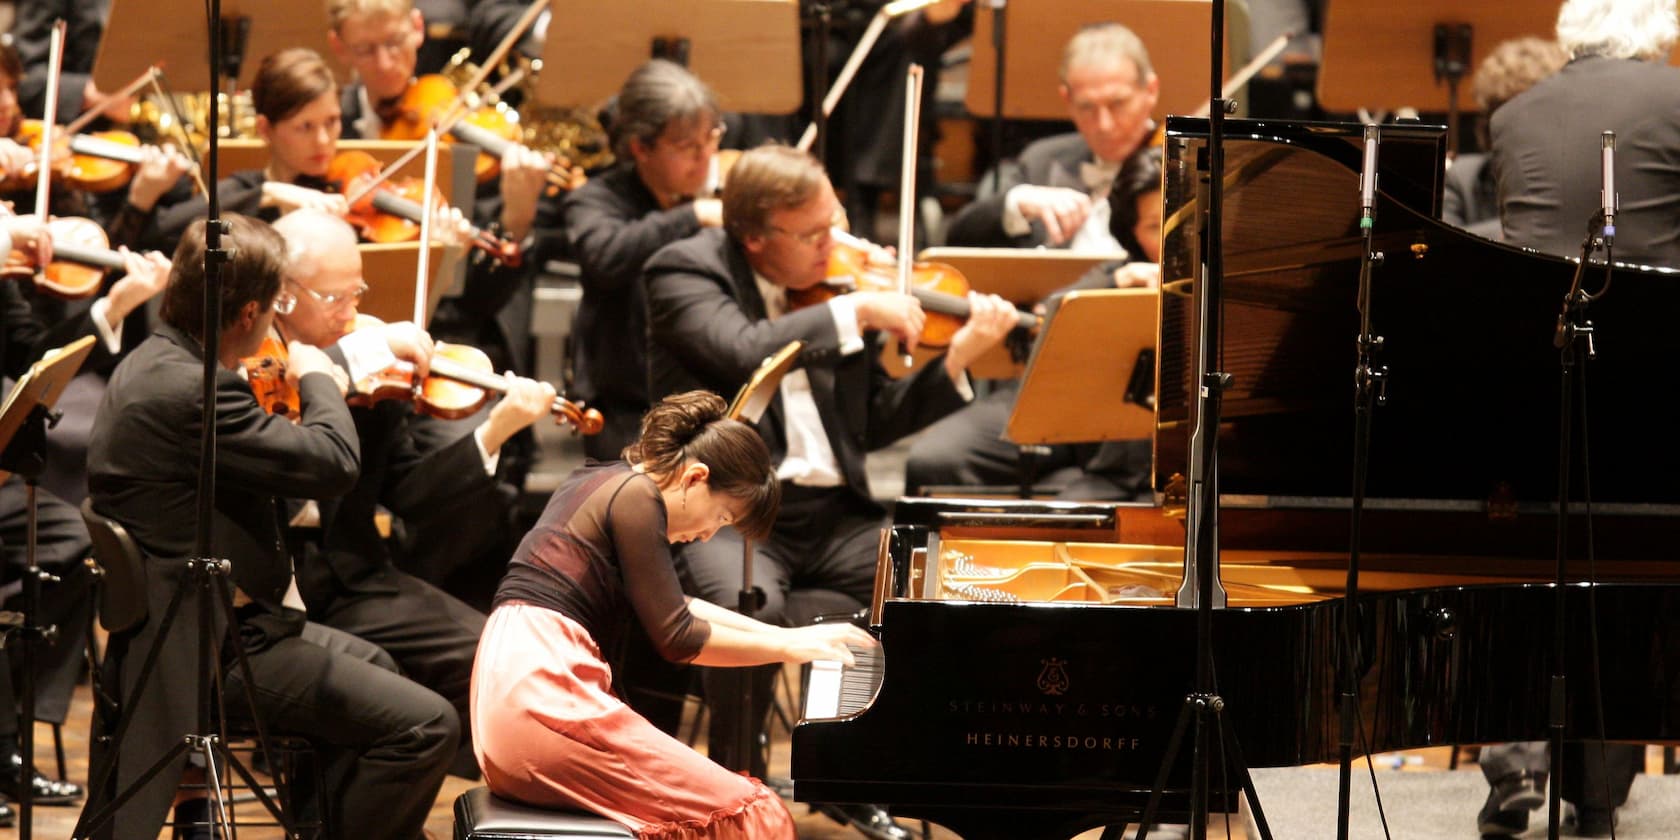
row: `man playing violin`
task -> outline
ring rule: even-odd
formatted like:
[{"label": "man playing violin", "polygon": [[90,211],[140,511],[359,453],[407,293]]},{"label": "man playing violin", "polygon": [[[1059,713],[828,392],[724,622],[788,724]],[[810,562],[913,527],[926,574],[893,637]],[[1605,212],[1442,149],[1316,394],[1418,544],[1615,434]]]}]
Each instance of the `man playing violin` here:
[{"label": "man playing violin", "polygon": [[[425,38],[425,20],[410,0],[326,0],[330,28],[327,40],[337,58],[354,70],[357,80],[344,88],[340,99],[343,136],[364,139],[380,139],[386,124],[400,119],[405,97],[414,81],[419,50]],[[550,158],[516,143],[510,145],[500,160],[500,180],[494,193],[500,197],[499,207],[491,202],[474,215],[480,223],[499,222],[502,234],[517,243],[530,234],[539,197],[546,187]],[[441,111],[448,103],[431,103]]]},{"label": "man playing violin", "polygon": [[[445,699],[392,671],[388,657],[367,642],[305,621],[304,613],[286,604],[293,568],[283,546],[281,498],[331,498],[351,489],[358,475],[358,437],[328,354],[298,341],[290,344],[287,374],[300,394],[301,420],[295,423],[263,411],[240,371],[268,334],[282,299],[285,244],[265,223],[231,214],[224,243],[234,254],[222,285],[221,334],[216,353],[217,492],[214,507],[215,554],[230,561],[237,627],[225,628],[218,613],[214,632],[238,633],[250,662],[257,711],[270,730],[308,735],[325,772],[326,836],[417,839],[460,738],[457,714]],[[96,420],[88,464],[93,509],[124,524],[146,557],[148,618],[137,630],[113,636],[107,664],[125,713],[136,716],[120,747],[114,789],[91,791],[94,801],[128,785],[185,733],[195,730],[196,643],[193,616],[201,591],[183,579],[195,546],[198,471],[197,451],[201,424],[204,221],[189,227],[175,256],[161,311],[163,325],[117,367]],[[155,837],[185,763],[178,761],[142,788],[112,827],[120,840]],[[141,655],[152,643],[171,597],[184,585],[182,620],[174,623],[146,693],[134,697]],[[225,708],[236,721],[247,717],[243,669],[227,668]]]},{"label": "man playing violin", "polygon": [[[502,445],[515,433],[549,414],[556,392],[549,385],[509,375],[507,393],[472,433],[424,454],[415,444],[410,403],[393,401],[353,405],[350,412],[360,441],[361,475],[343,497],[319,500],[292,517],[292,535],[305,559],[298,566],[299,589],[311,619],[379,645],[395,659],[404,674],[448,699],[466,721],[473,655],[485,622],[484,615],[426,582],[399,570],[375,523],[375,508],[381,505],[406,522],[451,517],[472,495],[494,492],[496,464]],[[321,211],[303,210],[284,216],[275,226],[286,240],[288,261],[281,295],[291,306],[276,317],[276,328],[282,336],[320,347],[344,365],[353,388],[402,361],[424,375],[436,345],[412,322],[377,324],[357,329],[357,304],[366,288],[355,233],[345,221]],[[452,772],[477,778],[477,768],[466,727]]]},{"label": "man playing violin", "polygon": [[[756,619],[796,627],[824,614],[851,614],[867,602],[873,587],[878,534],[885,513],[869,492],[864,453],[923,428],[972,398],[965,369],[1015,326],[1018,313],[1001,298],[970,293],[971,317],[952,339],[948,352],[901,380],[891,380],[868,346],[878,332],[914,346],[925,319],[916,298],[896,292],[859,292],[788,312],[787,294],[825,282],[839,204],[822,166],[811,156],[784,146],[766,146],[744,153],[732,170],[723,194],[724,229],[705,231],[658,251],[646,265],[650,344],[649,359],[653,397],[700,388],[732,396],[764,359],[794,339],[806,342],[800,366],[781,381],[779,394],[760,423],[782,483],[782,505],[770,538],[754,546],[753,578],[765,599]],[[718,603],[734,603],[742,581],[742,541],[732,528],[724,528],[706,543],[683,546],[681,572],[691,595]],[[734,756],[729,746],[736,712],[713,705],[711,754],[730,765],[764,773],[762,755]],[[837,814],[878,837],[908,836],[876,808]],[[770,692],[754,691],[753,720],[762,722]],[[707,690],[709,700],[723,699],[722,691]]]}]

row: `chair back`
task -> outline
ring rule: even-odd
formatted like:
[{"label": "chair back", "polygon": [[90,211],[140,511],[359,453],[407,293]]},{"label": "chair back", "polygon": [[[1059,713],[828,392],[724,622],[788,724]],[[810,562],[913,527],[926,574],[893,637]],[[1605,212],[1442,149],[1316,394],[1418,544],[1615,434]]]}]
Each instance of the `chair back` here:
[{"label": "chair back", "polygon": [[80,508],[92,542],[94,558],[103,570],[103,584],[100,588],[99,618],[103,627],[110,633],[125,632],[141,624],[147,617],[146,574],[140,549],[132,537],[121,524],[94,511],[89,500],[84,500]]}]

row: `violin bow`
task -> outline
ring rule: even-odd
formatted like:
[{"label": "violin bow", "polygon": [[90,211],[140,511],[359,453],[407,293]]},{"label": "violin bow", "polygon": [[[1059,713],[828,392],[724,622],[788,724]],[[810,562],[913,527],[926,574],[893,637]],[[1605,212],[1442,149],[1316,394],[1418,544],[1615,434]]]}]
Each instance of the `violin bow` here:
[{"label": "violin bow", "polygon": [[436,194],[436,162],[438,133],[435,127],[427,131],[424,147],[426,154],[424,179],[422,196],[417,273],[415,284],[414,323],[425,329],[429,298],[429,259],[431,247],[430,231],[434,212],[434,198]]},{"label": "violin bow", "polygon": [[[147,85],[152,79],[153,74],[157,71],[157,66],[153,65],[130,82],[121,89],[112,94],[112,98],[118,99],[134,95],[141,88]],[[100,116],[102,112],[97,109],[90,109],[84,111],[64,127],[63,131],[68,137],[77,134],[89,124]]]},{"label": "violin bow", "polygon": [[[831,116],[839,101],[853,80],[858,70],[889,22],[899,17],[935,4],[940,0],[897,0],[881,7],[872,18],[823,100],[822,113],[825,118]],[[814,119],[807,127],[796,145],[799,151],[810,151],[817,138],[817,123]]]},{"label": "violin bow", "polygon": [[[534,0],[470,80],[461,86],[455,100],[433,124],[438,133],[448,132],[466,113],[464,100],[470,91],[475,91],[484,83],[492,69],[500,64],[517,41],[529,28],[546,8],[549,0]],[[395,159],[367,184],[346,198],[353,205],[409,162],[422,151],[422,146],[416,146]]]},{"label": "violin bow", "polygon": [[50,165],[53,148],[66,23],[62,18],[56,20],[51,30],[49,48],[49,71],[47,79],[45,107],[37,168],[36,215],[44,225],[48,219],[51,179]]},{"label": "violin bow", "polygon": [[[911,277],[914,260],[914,229],[916,205],[915,190],[917,177],[917,155],[921,99],[923,87],[923,68],[918,64],[913,63],[908,67],[906,85],[905,126],[903,138],[898,239],[897,287],[900,294],[911,295]],[[911,354],[900,344],[906,368],[914,364]]]},{"label": "violin bow", "polygon": [[155,93],[167,106],[173,119],[173,124],[184,153],[190,157],[194,164],[194,169],[190,173],[201,194],[208,194],[208,190],[202,176],[203,165],[202,157],[186,131],[186,122],[159,66],[155,64],[149,73],[149,81]]},{"label": "violin bow", "polygon": [[[1274,59],[1278,55],[1282,53],[1294,36],[1293,32],[1286,32],[1276,37],[1265,49],[1232,75],[1222,84],[1221,98],[1231,98],[1256,74]],[[1211,107],[1210,102],[1205,100],[1191,116],[1206,117]]]}]

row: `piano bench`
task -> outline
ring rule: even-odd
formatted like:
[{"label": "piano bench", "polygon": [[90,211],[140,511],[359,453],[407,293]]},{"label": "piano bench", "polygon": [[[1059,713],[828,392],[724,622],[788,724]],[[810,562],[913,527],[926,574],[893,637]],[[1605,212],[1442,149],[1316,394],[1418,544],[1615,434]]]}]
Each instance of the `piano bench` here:
[{"label": "piano bench", "polygon": [[543,809],[516,803],[493,796],[486,787],[481,786],[467,791],[457,798],[454,808],[455,821],[454,840],[547,840],[551,838],[579,838],[586,840],[593,838],[634,838],[635,834],[624,826],[610,819],[579,811]]}]

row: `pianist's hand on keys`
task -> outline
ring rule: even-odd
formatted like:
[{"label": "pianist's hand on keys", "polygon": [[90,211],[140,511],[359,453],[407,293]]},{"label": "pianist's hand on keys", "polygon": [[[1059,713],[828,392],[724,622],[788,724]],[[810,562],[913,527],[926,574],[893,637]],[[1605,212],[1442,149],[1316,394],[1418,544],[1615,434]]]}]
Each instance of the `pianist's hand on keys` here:
[{"label": "pianist's hand on keys", "polygon": [[848,666],[854,664],[854,657],[848,646],[872,649],[879,643],[864,630],[846,622],[837,622],[811,625],[792,628],[778,628],[786,635],[784,639],[788,656],[786,661],[802,663],[818,660],[837,660]]}]

